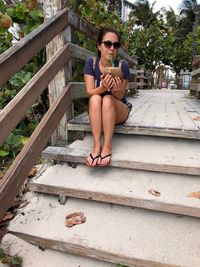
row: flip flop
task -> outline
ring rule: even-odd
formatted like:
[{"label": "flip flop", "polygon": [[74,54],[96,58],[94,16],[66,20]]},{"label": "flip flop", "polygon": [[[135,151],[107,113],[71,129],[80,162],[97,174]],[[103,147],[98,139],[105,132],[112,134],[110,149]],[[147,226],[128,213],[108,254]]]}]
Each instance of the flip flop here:
[{"label": "flip flop", "polygon": [[[100,156],[101,155],[98,155],[94,157],[91,152],[89,155],[89,156],[92,160],[92,162],[89,166],[87,159],[86,160],[86,165],[89,167],[95,167],[97,165],[98,159]],[[96,159],[97,160],[95,165],[93,165],[93,163]]]},{"label": "flip flop", "polygon": [[[111,152],[110,154],[108,154],[102,157],[102,155],[99,155],[101,159],[102,160],[108,157],[111,157],[112,154]],[[110,164],[111,160],[111,158],[110,159],[106,164],[102,165],[101,166],[101,162],[98,166],[103,167],[108,166]]]}]

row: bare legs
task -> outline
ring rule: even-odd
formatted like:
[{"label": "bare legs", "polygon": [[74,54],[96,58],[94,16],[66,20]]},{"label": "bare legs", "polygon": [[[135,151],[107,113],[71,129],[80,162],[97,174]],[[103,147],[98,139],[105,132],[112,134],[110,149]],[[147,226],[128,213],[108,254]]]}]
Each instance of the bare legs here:
[{"label": "bare legs", "polygon": [[[98,95],[94,95],[90,98],[89,109],[89,113],[90,123],[92,131],[93,139],[94,144],[92,152],[92,157],[88,156],[86,161],[88,166],[94,166],[98,164],[102,166],[106,166],[110,162],[111,156],[105,157],[111,153],[112,147],[112,140],[115,124],[121,123],[125,121],[128,115],[128,111],[125,104],[121,102],[121,101],[110,95],[105,95],[107,96],[102,97]],[[101,147],[101,133],[103,129],[104,139],[102,150]],[[93,159],[101,153],[102,159],[98,158],[94,160]]]},{"label": "bare legs", "polygon": [[90,123],[92,131],[93,139],[93,149],[91,153],[87,158],[86,163],[89,166],[96,166],[96,165],[98,161],[98,155],[100,155],[101,145],[100,141],[101,137],[102,121],[102,114],[101,116],[102,110],[102,97],[99,95],[94,95],[90,98],[89,105],[89,115]]}]

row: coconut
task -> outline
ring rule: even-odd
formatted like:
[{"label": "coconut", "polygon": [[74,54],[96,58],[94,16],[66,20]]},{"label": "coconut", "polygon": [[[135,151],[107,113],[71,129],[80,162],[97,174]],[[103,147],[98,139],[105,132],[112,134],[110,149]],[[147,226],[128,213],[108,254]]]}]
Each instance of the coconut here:
[{"label": "coconut", "polygon": [[117,67],[106,67],[104,70],[104,75],[109,74],[113,76],[114,77],[120,77],[122,80],[122,72],[121,68]]}]

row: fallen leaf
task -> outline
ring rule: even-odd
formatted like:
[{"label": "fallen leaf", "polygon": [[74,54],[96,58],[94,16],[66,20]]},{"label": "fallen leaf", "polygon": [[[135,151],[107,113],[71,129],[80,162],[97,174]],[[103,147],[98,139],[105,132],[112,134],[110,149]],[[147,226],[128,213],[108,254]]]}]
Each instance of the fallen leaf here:
[{"label": "fallen leaf", "polygon": [[147,191],[149,192],[149,193],[155,196],[159,197],[161,193],[158,191],[152,189]]},{"label": "fallen leaf", "polygon": [[35,176],[37,172],[37,170],[34,166],[29,173],[28,176],[30,178],[31,178]]},{"label": "fallen leaf", "polygon": [[194,117],[193,120],[200,121],[200,116],[196,116],[198,117]]},{"label": "fallen leaf", "polygon": [[188,197],[191,197],[200,199],[200,191],[196,192],[193,192],[188,195]]},{"label": "fallen leaf", "polygon": [[74,226],[75,225],[85,223],[86,219],[86,217],[85,217],[83,212],[77,212],[70,214],[66,216],[65,226],[70,227]]}]

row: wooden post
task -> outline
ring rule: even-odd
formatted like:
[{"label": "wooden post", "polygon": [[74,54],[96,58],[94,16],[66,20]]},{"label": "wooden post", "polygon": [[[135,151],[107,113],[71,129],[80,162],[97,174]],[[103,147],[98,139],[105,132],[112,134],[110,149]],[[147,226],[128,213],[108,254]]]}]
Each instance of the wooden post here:
[{"label": "wooden post", "polygon": [[[72,75],[71,70],[72,70],[71,63],[70,59],[66,64],[64,68],[60,70],[60,71],[56,76],[51,82],[48,87],[49,89],[49,95],[50,107],[60,94],[63,88],[67,83],[67,82],[71,80]],[[58,127],[54,133],[51,138],[52,145],[63,145],[67,143],[68,139],[67,123],[67,119],[71,119],[73,116],[73,105],[71,100],[70,111],[66,112],[61,121]],[[55,37],[46,47],[47,61],[55,55],[55,54],[66,42],[71,41],[71,29],[68,25],[68,27]],[[43,0],[43,5],[45,17],[45,21],[56,15],[58,11],[68,6],[68,0]]]}]

